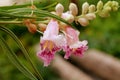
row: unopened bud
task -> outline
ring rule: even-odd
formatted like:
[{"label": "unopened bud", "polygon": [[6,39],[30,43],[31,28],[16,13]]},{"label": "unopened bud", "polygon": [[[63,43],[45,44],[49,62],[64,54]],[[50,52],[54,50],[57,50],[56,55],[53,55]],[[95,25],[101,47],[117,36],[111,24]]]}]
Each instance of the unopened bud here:
[{"label": "unopened bud", "polygon": [[42,23],[39,23],[38,25],[38,29],[43,32],[46,30],[47,25]]},{"label": "unopened bud", "polygon": [[27,26],[29,32],[34,33],[38,30],[37,29],[36,25],[31,23],[31,24],[28,25],[30,26]]},{"label": "unopened bud", "polygon": [[95,9],[95,5],[90,5],[89,8],[89,13],[94,13],[96,8]]},{"label": "unopened bud", "polygon": [[82,26],[87,26],[89,23],[88,19],[84,18],[79,18],[78,21]]},{"label": "unopened bud", "polygon": [[[28,29],[29,32],[34,33],[37,31],[37,28],[35,24],[31,23],[32,20],[28,19],[24,20],[24,23]],[[33,21],[34,21],[34,20],[33,19]]]},{"label": "unopened bud", "polygon": [[113,11],[117,11],[119,7],[119,3],[116,1],[112,1],[112,9]]},{"label": "unopened bud", "polygon": [[101,13],[100,11],[99,16],[103,17],[107,17],[111,15],[110,14],[109,11],[105,10],[101,11]]},{"label": "unopened bud", "polygon": [[72,3],[70,3],[69,8],[71,14],[75,16],[78,14],[78,9],[76,4]]},{"label": "unopened bud", "polygon": [[56,5],[55,10],[58,15],[61,15],[63,13],[64,9],[63,5],[59,3],[59,4]]},{"label": "unopened bud", "polygon": [[112,7],[112,1],[107,1],[109,2],[105,3],[104,7],[109,7],[107,6]]},{"label": "unopened bud", "polygon": [[70,23],[72,23],[74,20],[74,16],[73,15],[69,15],[65,20],[66,20]]},{"label": "unopened bud", "polygon": [[96,18],[96,17],[95,13],[89,13],[84,16],[89,20],[92,20]]},{"label": "unopened bud", "polygon": [[108,6],[104,8],[103,11],[108,12],[109,12],[113,9],[109,6]]},{"label": "unopened bud", "polygon": [[107,6],[109,7],[106,7],[98,14],[102,17],[106,17],[110,16],[111,7]]},{"label": "unopened bud", "polygon": [[72,23],[74,20],[74,16],[71,14],[67,12],[65,13],[63,13],[61,17],[70,23]]},{"label": "unopened bud", "polygon": [[83,15],[87,13],[89,8],[89,5],[86,1],[84,4],[83,2],[82,9],[82,13]]},{"label": "unopened bud", "polygon": [[97,4],[97,11],[101,11],[103,8],[103,2],[100,0]]}]

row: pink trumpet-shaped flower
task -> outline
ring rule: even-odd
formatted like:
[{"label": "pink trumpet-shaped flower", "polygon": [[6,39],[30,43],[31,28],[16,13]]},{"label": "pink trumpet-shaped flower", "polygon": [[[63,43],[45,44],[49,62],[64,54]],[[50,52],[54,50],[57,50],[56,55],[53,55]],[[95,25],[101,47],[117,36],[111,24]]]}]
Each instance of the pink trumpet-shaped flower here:
[{"label": "pink trumpet-shaped flower", "polygon": [[[64,57],[66,59],[68,59],[72,53],[73,54],[81,57],[83,54],[88,48],[87,43],[89,43],[85,40],[83,41],[79,41],[79,36],[80,32],[76,30],[69,26],[66,26],[66,28],[64,32],[66,37],[66,41],[67,41],[66,47],[63,48],[63,51],[67,52],[66,53]],[[65,19],[69,17],[67,16],[70,16],[70,13],[66,12],[67,13],[63,13],[61,17]]]},{"label": "pink trumpet-shaped flower", "polygon": [[88,48],[87,45],[88,42],[86,40],[82,41],[79,41],[79,32],[76,30],[70,27],[67,27],[65,32],[66,34],[67,46],[63,49],[66,53],[64,57],[66,59],[68,59],[72,53],[73,54],[81,57],[83,54],[87,49]]},{"label": "pink trumpet-shaped flower", "polygon": [[59,31],[59,26],[57,22],[58,21],[51,20],[48,25],[45,31],[44,32],[43,37],[41,37],[40,45],[41,47],[41,51],[39,51],[37,55],[38,55],[38,57],[44,61],[44,66],[48,66],[50,63],[52,59],[53,61],[54,55],[57,51],[61,50],[61,47],[65,44],[66,40],[65,40],[63,35],[58,35]]}]

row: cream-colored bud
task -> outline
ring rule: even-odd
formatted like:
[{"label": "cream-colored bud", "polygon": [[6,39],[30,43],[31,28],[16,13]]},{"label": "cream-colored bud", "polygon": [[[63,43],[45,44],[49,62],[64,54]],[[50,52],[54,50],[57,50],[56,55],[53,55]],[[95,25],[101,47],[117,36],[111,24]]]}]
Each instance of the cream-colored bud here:
[{"label": "cream-colored bud", "polygon": [[96,9],[95,6],[96,5],[90,5],[89,8],[89,13],[94,13]]},{"label": "cream-colored bud", "polygon": [[107,12],[111,11],[113,9],[109,6],[108,6],[103,9],[103,10]]},{"label": "cream-colored bud", "polygon": [[105,10],[102,10],[99,14],[99,16],[103,17],[107,17],[111,15],[110,14],[109,11]]},{"label": "cream-colored bud", "polygon": [[92,20],[96,18],[96,17],[95,13],[89,13],[84,16],[89,20]]},{"label": "cream-colored bud", "polygon": [[59,4],[56,5],[55,10],[58,15],[61,15],[63,13],[64,9],[63,5],[59,3]]},{"label": "cream-colored bud", "polygon": [[112,5],[112,1],[107,1],[109,2],[105,3],[104,7],[109,7],[107,6],[111,7]]},{"label": "cream-colored bud", "polygon": [[69,7],[70,13],[74,16],[76,16],[78,13],[78,9],[76,4],[72,3],[70,3]]},{"label": "cream-colored bud", "polygon": [[117,11],[119,7],[119,3],[116,1],[112,1],[112,9],[113,11]]},{"label": "cream-colored bud", "polygon": [[101,11],[103,8],[103,2],[100,0],[97,4],[97,11]]},{"label": "cream-colored bud", "polygon": [[113,11],[117,11],[119,7],[113,7],[112,9]]},{"label": "cream-colored bud", "polygon": [[83,16],[85,14],[87,14],[89,7],[89,5],[86,1],[85,3],[83,3],[82,8],[82,12]]},{"label": "cream-colored bud", "polygon": [[74,20],[74,16],[71,14],[70,14],[64,19],[70,23],[72,23]]},{"label": "cream-colored bud", "polygon": [[79,18],[78,21],[82,26],[87,26],[89,24],[89,20],[85,18]]}]

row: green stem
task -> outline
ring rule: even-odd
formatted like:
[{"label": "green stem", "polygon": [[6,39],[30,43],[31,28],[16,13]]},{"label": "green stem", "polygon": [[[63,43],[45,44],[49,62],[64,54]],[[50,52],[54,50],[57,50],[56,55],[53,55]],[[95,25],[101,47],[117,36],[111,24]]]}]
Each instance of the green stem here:
[{"label": "green stem", "polygon": [[[0,21],[0,24],[23,24],[23,21]],[[48,23],[49,21],[50,20],[46,20],[42,21],[37,21],[35,22],[36,24],[41,23]]]},{"label": "green stem", "polygon": [[0,21],[0,24],[22,24],[24,22],[22,21]]}]

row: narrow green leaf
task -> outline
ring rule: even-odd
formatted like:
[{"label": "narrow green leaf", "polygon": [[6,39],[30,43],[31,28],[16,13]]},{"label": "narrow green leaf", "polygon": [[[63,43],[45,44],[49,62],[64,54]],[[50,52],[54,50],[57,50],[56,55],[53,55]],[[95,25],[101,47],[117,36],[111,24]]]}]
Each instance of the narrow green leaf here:
[{"label": "narrow green leaf", "polygon": [[41,75],[35,66],[30,57],[28,52],[26,50],[21,42],[17,37],[12,31],[5,27],[2,27],[1,25],[0,30],[1,30],[10,35],[18,45],[19,49],[20,48],[27,60],[30,64],[33,70],[37,77],[41,80],[43,80],[42,76]]},{"label": "narrow green leaf", "polygon": [[[38,16],[35,18],[39,17],[38,18],[42,16],[51,17],[63,22],[71,26],[75,26],[71,24],[62,18],[49,12],[44,10],[38,9],[33,10],[29,8],[19,8],[17,9],[12,9],[7,11],[10,13],[11,13],[11,15],[19,14],[24,13],[31,13],[33,11],[34,14]],[[16,15],[16,17],[17,17],[17,16]]]},{"label": "narrow green leaf", "polygon": [[0,44],[4,51],[7,55],[10,60],[22,73],[32,80],[38,80],[25,66],[21,63],[16,55],[10,48],[5,41],[1,36],[0,34]]},{"label": "narrow green leaf", "polygon": [[4,12],[0,12],[0,17],[1,15],[0,19],[5,17],[6,19],[6,17],[15,18],[25,18],[29,19],[27,18],[34,19],[39,19],[43,20],[43,17],[36,17],[30,16],[26,15],[28,16],[22,15],[18,15],[17,13],[17,15],[9,13],[10,12],[6,12],[2,11]]}]

